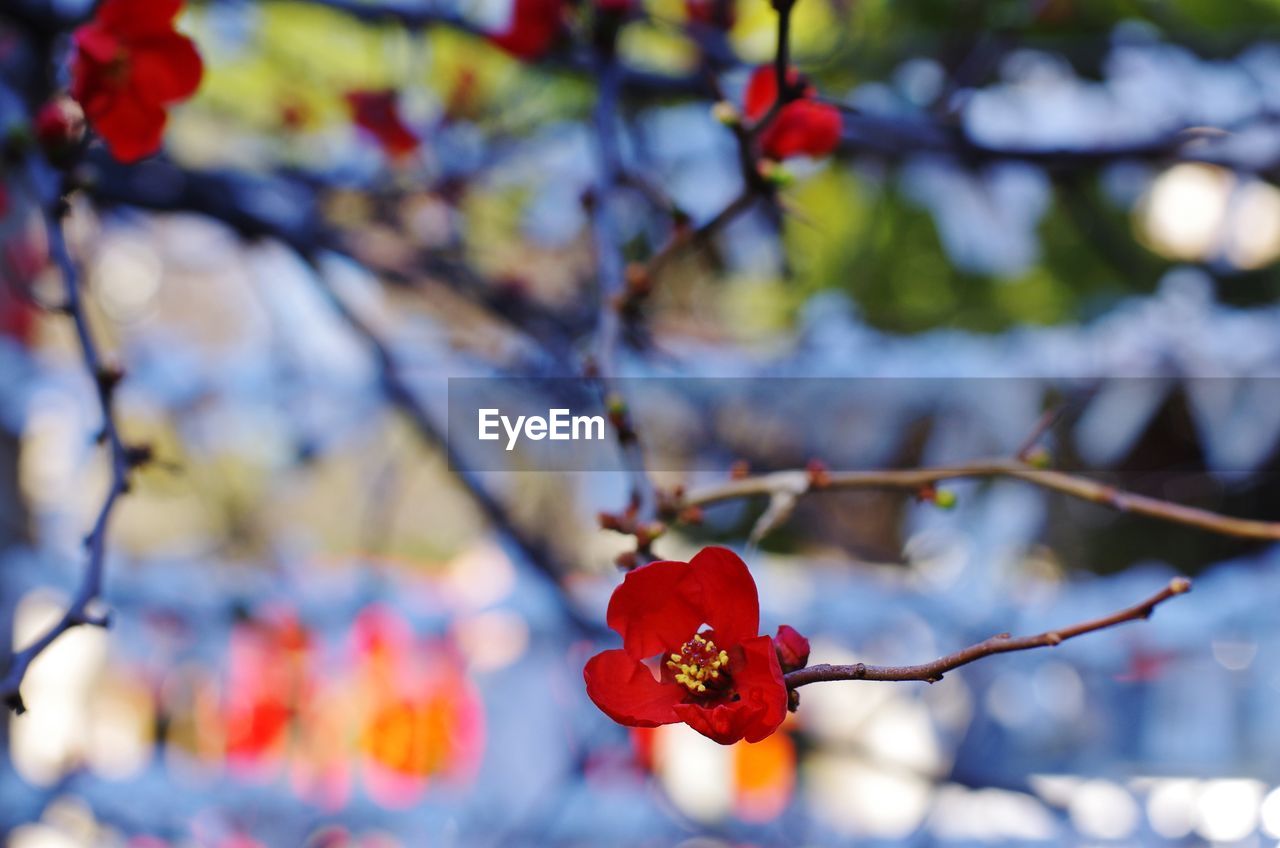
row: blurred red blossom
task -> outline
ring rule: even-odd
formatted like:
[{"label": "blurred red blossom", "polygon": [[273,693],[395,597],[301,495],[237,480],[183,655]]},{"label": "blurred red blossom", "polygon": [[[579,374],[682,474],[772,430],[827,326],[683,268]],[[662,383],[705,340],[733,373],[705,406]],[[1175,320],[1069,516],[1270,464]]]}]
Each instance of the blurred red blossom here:
[{"label": "blurred red blossom", "polygon": [[[632,727],[648,727],[681,722],[723,745],[745,739],[753,743],[771,735],[786,717],[788,695],[772,638],[759,635],[759,600],[754,580],[742,559],[724,548],[704,548],[689,562],[659,561],[632,570],[613,594],[607,612],[607,624],[622,636],[624,647],[596,654],[583,669],[587,692],[595,704],[615,721]],[[659,655],[658,678],[646,660]]]},{"label": "blurred red blossom", "polygon": [[358,743],[362,755],[361,774],[371,798],[389,808],[404,808],[417,802],[430,784],[438,780],[458,786],[474,777],[484,750],[483,706],[451,644],[439,639],[417,637],[407,621],[389,607],[374,605],[363,610],[352,630],[360,669],[353,687],[362,704]]},{"label": "blurred red blossom", "polygon": [[629,14],[634,8],[636,4],[635,0],[595,0],[595,5],[598,10],[607,14],[622,16]]},{"label": "blurred red blossom", "polygon": [[352,91],[347,93],[346,98],[355,124],[370,135],[388,155],[394,158],[401,158],[415,151],[419,145],[419,140],[407,126],[400,115],[397,94],[393,89],[373,91]]},{"label": "blurred red blossom", "polygon": [[[760,134],[761,150],[767,158],[778,160],[800,155],[819,157],[832,152],[839,143],[842,123],[840,113],[835,107],[814,101],[815,89],[807,83],[803,88],[801,98],[784,105]],[[764,65],[754,72],[748,84],[745,95],[744,110],[748,120],[759,121],[767,115],[778,98],[777,76],[774,67]],[[794,69],[788,72],[788,80],[791,85],[798,85],[803,80]]]},{"label": "blurred red blossom", "polygon": [[29,208],[18,191],[11,194],[8,186],[0,183],[0,336],[7,337],[26,347],[31,347],[34,342],[39,311],[31,292],[32,283],[46,265],[48,257],[43,228],[28,216]]},{"label": "blurred red blossom", "polygon": [[723,30],[730,30],[736,22],[736,6],[734,0],[685,0],[684,4],[685,12],[690,22]]},{"label": "blurred red blossom", "polygon": [[295,98],[287,98],[280,104],[279,117],[280,125],[287,131],[296,132],[305,129],[312,120],[312,115],[311,111],[303,100]]},{"label": "blurred red blossom", "polygon": [[549,51],[564,31],[564,8],[562,0],[514,0],[511,18],[506,30],[489,35],[490,42],[509,53],[524,60],[538,59]]},{"label": "blurred red blossom", "polygon": [[229,651],[228,681],[225,709],[226,754],[229,764],[239,772],[271,774],[284,755],[289,731],[299,703],[305,700],[310,690],[307,667],[311,638],[290,610],[278,609],[239,624],[233,629]]},{"label": "blurred red blossom", "polygon": [[26,347],[30,347],[34,339],[37,314],[37,309],[16,288],[16,284],[0,285],[0,335],[9,337]]},{"label": "blurred red blossom", "polygon": [[166,106],[190,97],[199,85],[203,71],[202,60],[192,40],[174,30],[174,20],[182,6],[182,0],[107,0],[99,8],[94,18],[74,31],[71,95],[82,105],[87,118],[115,158],[128,164],[158,151],[167,119]]}]

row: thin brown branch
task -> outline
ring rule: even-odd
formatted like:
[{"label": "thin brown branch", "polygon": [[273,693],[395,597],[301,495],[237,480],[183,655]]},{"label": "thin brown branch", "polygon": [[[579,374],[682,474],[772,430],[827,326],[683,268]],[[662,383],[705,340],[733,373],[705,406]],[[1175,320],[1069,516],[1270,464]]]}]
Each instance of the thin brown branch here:
[{"label": "thin brown branch", "polygon": [[651,285],[661,270],[671,261],[686,249],[696,248],[707,243],[726,226],[754,205],[757,195],[749,189],[745,189],[712,218],[697,228],[678,228],[664,246],[650,258],[645,267],[645,274]]},{"label": "thin brown branch", "polygon": [[762,131],[769,126],[789,103],[800,98],[804,86],[794,85],[789,78],[790,30],[791,16],[796,0],[774,0],[773,5],[778,15],[777,32],[777,46],[773,63],[776,88],[776,98],[765,113],[746,132],[748,142],[753,143]]},{"label": "thin brown branch", "polygon": [[[598,157],[598,174],[595,196],[591,204],[591,227],[596,263],[597,291],[597,320],[591,358],[586,369],[595,382],[616,438],[623,465],[631,481],[630,502],[639,511],[646,515],[656,509],[656,489],[647,471],[642,445],[634,429],[627,403],[617,385],[616,355],[623,335],[623,311],[627,305],[626,269],[613,205],[616,191],[626,181],[618,135],[621,70],[615,54],[618,31],[615,23],[606,17],[597,25],[596,52],[599,86],[593,115]],[[637,554],[648,557],[648,550],[638,550]]]},{"label": "thin brown branch", "polygon": [[[728,125],[735,138],[744,185],[742,191],[711,219],[697,228],[677,227],[665,245],[647,261],[643,269],[640,296],[647,296],[665,266],[686,249],[704,245],[728,224],[750,209],[759,198],[771,196],[775,188],[760,172],[755,148],[758,134],[772,121],[786,104],[800,95],[787,81],[791,14],[795,0],[776,0],[775,7],[778,14],[777,33],[777,46],[774,63],[778,95],[766,114],[749,127],[736,117]],[[712,84],[718,101],[725,99],[714,80]]]},{"label": "thin brown branch", "polygon": [[[421,441],[444,456],[449,469],[463,486],[498,534],[524,553],[531,566],[541,572],[561,590],[567,570],[546,542],[527,531],[514,520],[505,504],[485,486],[479,476],[467,468],[466,462],[453,448],[425,404],[405,379],[391,348],[374,327],[336,292],[326,276],[320,262],[314,255],[302,254],[312,271],[312,277],[318,290],[338,316],[367,347],[376,362],[381,390],[387,401],[407,419]],[[568,619],[583,632],[594,632],[599,626],[582,615],[563,590],[557,593]]]},{"label": "thin brown branch", "polygon": [[1025,438],[1014,455],[1019,461],[1027,461],[1039,446],[1041,440],[1050,429],[1062,418],[1066,408],[1066,404],[1060,403],[1052,406],[1044,411],[1029,434]]},{"label": "thin brown branch", "polygon": [[1264,540],[1280,540],[1280,522],[1236,518],[1209,511],[1119,489],[1113,486],[1066,472],[1039,469],[1015,459],[989,459],[947,467],[894,470],[828,472],[821,485],[815,486],[811,474],[803,470],[782,471],[718,483],[692,489],[685,494],[680,506],[700,506],[752,496],[801,495],[814,491],[848,489],[920,491],[949,480],[992,478],[1014,479],[1125,513],[1139,515],[1233,537]]},{"label": "thin brown branch", "polygon": [[112,472],[110,484],[91,530],[85,540],[88,556],[80,585],[63,615],[31,643],[12,655],[0,681],[0,698],[19,714],[26,710],[19,690],[32,662],[65,632],[79,625],[108,626],[108,615],[92,613],[90,609],[100,597],[102,590],[108,524],[119,498],[129,490],[129,471],[147,458],[147,451],[129,449],[122,440],[114,414],[114,394],[120,378],[119,372],[105,366],[90,330],[80,294],[76,268],[66,245],[59,216],[51,213],[46,219],[50,252],[62,276],[65,301],[61,309],[73,320],[85,366],[96,386],[99,406],[103,419],[100,436],[109,451]]},{"label": "thin brown branch", "polygon": [[1106,616],[1031,636],[1016,637],[1003,633],[959,651],[920,665],[906,666],[872,666],[861,663],[846,665],[820,664],[785,674],[786,684],[791,690],[811,683],[850,680],[939,682],[946,673],[980,659],[998,654],[1056,646],[1069,639],[1129,622],[1148,619],[1159,604],[1191,590],[1191,581],[1183,576],[1174,579],[1163,589],[1143,602]]}]

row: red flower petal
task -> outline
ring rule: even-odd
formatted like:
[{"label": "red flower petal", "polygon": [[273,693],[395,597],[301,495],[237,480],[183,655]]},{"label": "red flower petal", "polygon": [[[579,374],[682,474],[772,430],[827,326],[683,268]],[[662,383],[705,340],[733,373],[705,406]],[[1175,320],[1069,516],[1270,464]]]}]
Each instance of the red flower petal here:
[{"label": "red flower petal", "polygon": [[712,706],[695,703],[677,704],[672,708],[676,716],[698,732],[722,744],[730,744],[744,739],[749,742],[757,742],[774,733],[786,716],[788,695],[772,640],[765,635],[745,641],[741,646],[741,656],[731,664],[734,688],[739,700],[719,702]]},{"label": "red flower petal", "polygon": [[73,44],[79,52],[95,62],[105,64],[111,62],[125,47],[116,33],[100,25],[95,21],[78,28],[73,35]]},{"label": "red flower petal", "polygon": [[776,70],[771,66],[761,66],[754,71],[748,83],[744,97],[744,111],[747,118],[754,121],[764,116],[777,98]]},{"label": "red flower petal", "polygon": [[838,110],[832,106],[801,99],[787,105],[761,135],[761,149],[766,156],[779,160],[798,155],[823,156],[835,149],[841,139],[842,121]]},{"label": "red flower petal", "polygon": [[710,625],[716,635],[717,644],[725,648],[736,645],[757,636],[759,629],[759,603],[756,585],[745,563],[733,552],[721,547],[707,547],[694,556],[689,565],[699,589],[697,605],[701,608],[702,621]]},{"label": "red flower petal", "polygon": [[417,149],[419,140],[405,124],[399,113],[396,91],[391,90],[378,91],[350,91],[346,96],[355,124],[372,135],[385,152],[394,157],[403,156]]},{"label": "red flower petal", "polygon": [[642,566],[627,573],[622,584],[615,589],[609,604],[606,618],[608,625],[622,636],[624,649],[633,659],[638,660],[676,649],[693,636],[705,620],[701,602],[701,590],[691,591],[691,567],[687,563],[672,561],[659,561]]},{"label": "red flower petal", "polygon": [[95,15],[95,22],[127,39],[132,40],[163,34],[172,30],[172,24],[182,6],[182,0],[106,0]]},{"label": "red flower petal", "polygon": [[489,36],[490,42],[518,58],[529,60],[541,57],[554,45],[564,28],[562,0],[515,0],[509,25],[506,30]]},{"label": "red flower petal", "polygon": [[139,95],[160,105],[187,98],[198,88],[203,72],[202,60],[192,40],[173,31],[145,42],[132,51],[129,58],[130,83]]},{"label": "red flower petal", "polygon": [[686,690],[677,684],[662,683],[655,679],[649,668],[635,660],[623,650],[609,650],[594,656],[583,669],[587,693],[598,708],[615,721],[626,726],[649,727],[672,723],[678,720],[673,708],[680,702]]},{"label": "red flower petal", "polygon": [[122,163],[131,163],[154,153],[160,148],[167,115],[162,107],[131,96],[117,96],[110,101],[110,107],[95,114],[86,107],[86,113],[95,129],[105,141],[112,156]]},{"label": "red flower petal", "polygon": [[[812,90],[806,90],[803,98],[792,102],[783,107],[761,134],[761,148],[765,156],[778,160],[798,155],[821,156],[828,154],[838,145],[842,130],[842,119],[836,107],[811,101]],[[767,114],[777,98],[776,70],[766,65],[757,69],[749,81],[744,97],[744,111],[748,120],[759,120]],[[792,69],[788,74],[788,79],[793,82],[799,80],[799,74]]]}]

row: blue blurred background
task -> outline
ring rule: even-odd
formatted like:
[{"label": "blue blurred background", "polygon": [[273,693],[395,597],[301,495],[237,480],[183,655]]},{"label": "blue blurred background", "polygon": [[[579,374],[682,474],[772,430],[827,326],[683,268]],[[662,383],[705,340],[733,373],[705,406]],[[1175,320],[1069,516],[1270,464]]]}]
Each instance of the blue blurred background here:
[{"label": "blue blurred background", "polygon": [[[1276,844],[1280,837],[1279,548],[1111,511],[1010,480],[955,482],[952,511],[889,492],[817,493],[748,549],[764,503],[751,499],[709,508],[702,525],[676,527],[654,545],[662,558],[685,559],[710,542],[744,551],[760,588],[764,631],[788,622],[812,638],[814,662],[919,663],[1003,631],[1030,633],[1120,609],[1187,573],[1196,589],[1141,622],[1042,651],[985,659],[935,684],[827,683],[804,688],[801,709],[765,743],[720,747],[681,725],[638,732],[614,725],[585,698],[580,669],[594,651],[616,645],[603,616],[627,539],[599,530],[596,514],[625,506],[630,480],[620,461],[596,471],[538,472],[536,457],[516,450],[507,470],[475,472],[445,454],[448,378],[574,376],[590,343],[597,298],[589,219],[598,178],[591,111],[596,85],[580,41],[540,63],[520,63],[477,36],[510,15],[500,2],[213,0],[189,3],[180,21],[207,63],[199,95],[173,112],[163,156],[126,167],[91,149],[68,224],[95,334],[127,374],[117,396],[120,428],[156,451],[112,519],[105,598],[114,626],[72,630],[35,661],[22,688],[27,713],[7,718],[0,771],[0,832],[13,848],[206,846],[667,845],[687,846]],[[1014,454],[1047,407],[1067,410],[1043,440],[1055,462],[1128,489],[1241,517],[1280,519],[1280,306],[1280,3],[1194,0],[799,0],[794,57],[827,98],[849,108],[838,154],[791,163],[785,188],[664,269],[618,353],[618,374],[696,386],[763,377],[794,388],[743,405],[713,395],[680,402],[641,392],[632,409],[659,486],[715,484],[740,460],[761,473],[822,459],[834,467],[915,467]],[[6,160],[0,199],[0,633],[19,648],[60,615],[83,570],[82,542],[110,479],[93,388],[67,320],[30,304],[57,301],[40,206],[49,166]],[[682,3],[652,0],[623,31],[622,157],[634,184],[612,200],[624,259],[641,262],[663,247],[677,207],[697,225],[713,217],[742,187],[733,136],[713,117],[702,81],[711,69],[735,103],[750,66],[773,56],[774,14],[765,0],[739,0],[736,26],[714,37],[689,25]],[[74,1],[8,0],[0,13],[0,125],[17,137],[49,47],[32,22],[83,15]],[[394,162],[351,123],[344,92],[392,87],[421,148]],[[372,335],[424,417],[404,416]]]}]

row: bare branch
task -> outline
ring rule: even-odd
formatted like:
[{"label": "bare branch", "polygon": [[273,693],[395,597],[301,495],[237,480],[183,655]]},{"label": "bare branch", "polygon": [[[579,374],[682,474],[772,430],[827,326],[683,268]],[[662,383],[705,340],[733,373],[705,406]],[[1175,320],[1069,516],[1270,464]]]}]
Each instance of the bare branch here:
[{"label": "bare branch", "polygon": [[1066,409],[1066,405],[1060,403],[1052,406],[1044,411],[1029,434],[1025,438],[1013,456],[1020,461],[1027,461],[1037,449],[1041,440],[1045,435],[1062,417]]},{"label": "bare branch", "polygon": [[794,490],[798,481],[806,480],[804,492],[846,489],[921,491],[944,481],[971,478],[1010,478],[1129,514],[1139,515],[1233,537],[1264,540],[1280,540],[1280,522],[1236,518],[1131,492],[1066,472],[1040,469],[1016,459],[989,459],[947,467],[893,470],[828,472],[821,486],[814,486],[804,471],[790,470],[726,481],[692,489],[685,494],[680,506],[700,506],[752,496],[771,496],[777,492]]},{"label": "bare branch", "polygon": [[1100,618],[1031,636],[1013,637],[1008,633],[1000,634],[977,644],[927,663],[913,666],[872,666],[861,663],[846,665],[820,664],[788,673],[784,679],[791,690],[811,683],[850,680],[939,682],[946,673],[980,659],[997,654],[1056,646],[1069,639],[1129,622],[1148,619],[1158,605],[1176,596],[1191,591],[1191,581],[1183,576],[1174,579],[1162,590],[1141,603]]},{"label": "bare branch", "polygon": [[59,215],[50,213],[46,218],[50,251],[63,279],[65,302],[61,308],[73,321],[86,368],[94,382],[103,420],[100,437],[109,450],[112,471],[110,484],[91,531],[85,540],[88,558],[80,585],[63,615],[30,644],[11,657],[0,683],[0,698],[19,714],[26,710],[19,689],[32,662],[65,632],[81,624],[108,626],[109,617],[90,613],[90,607],[101,596],[106,549],[106,537],[110,518],[120,496],[129,490],[129,470],[146,460],[147,452],[130,450],[123,442],[114,415],[114,393],[121,376],[119,372],[104,365],[88,324],[79,290],[76,268],[67,248]]},{"label": "bare branch", "polygon": [[665,266],[687,248],[696,248],[706,244],[727,225],[751,208],[757,199],[757,194],[749,188],[745,188],[717,214],[702,225],[696,228],[677,228],[665,245],[649,259],[645,267],[645,274],[651,283],[656,282],[657,275]]},{"label": "bare branch", "polygon": [[656,508],[656,491],[647,473],[641,444],[633,428],[625,400],[617,388],[615,358],[623,327],[621,311],[625,300],[625,267],[613,207],[614,194],[624,179],[618,135],[618,101],[621,90],[621,69],[615,56],[617,32],[616,23],[605,15],[598,24],[596,59],[598,66],[599,88],[593,116],[598,151],[598,175],[596,192],[591,207],[591,223],[596,263],[598,314],[592,358],[588,369],[597,382],[603,403],[608,411],[625,468],[631,479],[631,502],[640,513],[647,514]]},{"label": "bare branch", "polygon": [[[498,532],[526,555],[531,565],[547,576],[557,587],[561,587],[566,573],[546,543],[530,534],[517,524],[501,501],[487,488],[476,474],[468,470],[462,458],[458,456],[421,400],[404,379],[390,348],[373,327],[348,304],[331,286],[317,260],[309,255],[302,255],[311,268],[318,289],[339,316],[366,345],[375,359],[382,390],[388,401],[406,417],[422,441],[445,457],[449,468],[467,490],[482,512]],[[567,617],[584,632],[599,630],[598,625],[584,617],[564,594],[559,592]]]}]

